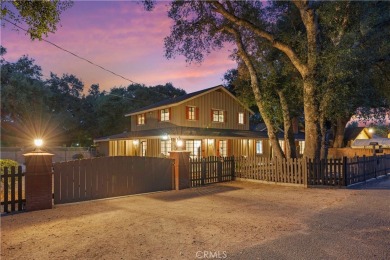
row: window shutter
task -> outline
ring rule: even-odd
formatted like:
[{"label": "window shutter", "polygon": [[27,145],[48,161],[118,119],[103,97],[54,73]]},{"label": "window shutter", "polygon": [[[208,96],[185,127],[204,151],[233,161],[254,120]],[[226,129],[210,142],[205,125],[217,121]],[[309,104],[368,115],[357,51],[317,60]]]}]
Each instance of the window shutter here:
[{"label": "window shutter", "polygon": [[144,124],[146,124],[146,119],[147,121],[146,116],[147,118],[147,113],[143,114],[144,116]]},{"label": "window shutter", "polygon": [[224,123],[228,122],[227,121],[227,111],[224,111]]},{"label": "window shutter", "polygon": [[232,145],[231,144],[232,140],[227,140],[227,156],[232,156],[232,153],[231,149]]},{"label": "window shutter", "polygon": [[243,114],[243,123],[246,124],[246,117],[247,113],[245,111]]},{"label": "window shutter", "polygon": [[199,120],[199,109],[197,106],[195,109],[195,120]]},{"label": "window shutter", "polygon": [[190,107],[186,106],[185,113],[186,115],[185,116],[187,121],[189,118],[189,108]]},{"label": "window shutter", "polygon": [[168,108],[168,111],[169,115],[168,120],[171,120],[172,115],[171,114],[171,108]]},{"label": "window shutter", "polygon": [[159,123],[161,120],[161,110],[157,110],[158,118]]},{"label": "window shutter", "polygon": [[213,110],[211,110],[211,122],[213,122]]}]

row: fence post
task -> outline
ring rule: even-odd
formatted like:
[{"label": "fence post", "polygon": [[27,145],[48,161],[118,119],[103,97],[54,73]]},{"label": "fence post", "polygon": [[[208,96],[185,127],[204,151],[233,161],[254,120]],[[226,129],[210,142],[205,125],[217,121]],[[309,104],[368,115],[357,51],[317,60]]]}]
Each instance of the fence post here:
[{"label": "fence post", "polygon": [[201,161],[201,184],[202,186],[205,185],[206,175],[207,168],[206,163],[206,158],[202,158]]},{"label": "fence post", "polygon": [[174,176],[175,182],[175,190],[185,189],[190,187],[190,152],[184,151],[171,151],[170,154],[170,158],[174,159],[175,161],[175,171]]},{"label": "fence post", "polygon": [[39,151],[35,152],[24,154],[26,166],[25,182],[26,210],[30,211],[48,209],[52,209],[52,158],[53,154]]},{"label": "fence post", "polygon": [[308,164],[307,157],[305,157],[302,159],[302,163],[303,177],[303,183],[305,188],[309,187],[308,186]]},{"label": "fence post", "polygon": [[218,182],[222,182],[222,163],[221,158],[217,158],[217,174]]},{"label": "fence post", "polygon": [[343,167],[344,181],[344,186],[348,186],[348,170],[347,157],[344,156],[342,160]]},{"label": "fence post", "polygon": [[3,178],[4,182],[4,212],[8,213],[9,212],[8,208],[8,204],[9,198],[8,199],[9,189],[9,184],[8,186],[9,176],[8,172],[9,168],[7,167],[5,167],[4,170],[4,180]]},{"label": "fence post", "polygon": [[231,179],[232,181],[235,180],[235,158],[233,155],[231,158]]}]

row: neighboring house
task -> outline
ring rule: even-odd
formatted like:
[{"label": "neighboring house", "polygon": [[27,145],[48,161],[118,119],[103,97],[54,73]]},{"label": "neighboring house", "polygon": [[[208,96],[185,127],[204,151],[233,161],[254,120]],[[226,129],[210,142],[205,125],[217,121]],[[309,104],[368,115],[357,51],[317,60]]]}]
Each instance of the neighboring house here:
[{"label": "neighboring house", "polygon": [[370,132],[369,128],[363,127],[347,127],[344,132],[344,141],[346,145],[346,147],[351,147],[355,140],[359,139],[360,140],[364,139],[365,140],[370,139],[374,136]]},{"label": "neighboring house", "polygon": [[133,111],[125,116],[130,118],[131,124],[131,131],[94,140],[99,148],[100,153],[111,156],[123,155],[134,156],[148,156],[152,157],[169,156],[169,152],[175,150],[183,150],[190,151],[192,157],[224,156],[257,156],[270,157],[272,153],[269,143],[267,133],[263,131],[249,131],[249,116],[254,113],[222,86],[217,86],[178,97],[162,101],[152,105]]}]

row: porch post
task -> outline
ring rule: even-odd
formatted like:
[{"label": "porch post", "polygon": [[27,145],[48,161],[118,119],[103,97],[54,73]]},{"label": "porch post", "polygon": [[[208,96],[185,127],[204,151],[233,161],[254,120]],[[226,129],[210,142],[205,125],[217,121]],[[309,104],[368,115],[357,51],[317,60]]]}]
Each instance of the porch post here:
[{"label": "porch post", "polygon": [[175,161],[174,174],[174,186],[175,190],[185,189],[190,187],[190,152],[184,151],[171,151],[170,154],[170,158],[174,159]]},{"label": "porch post", "polygon": [[52,160],[53,154],[48,153],[39,151],[40,152],[33,152],[24,154],[26,167],[25,184],[26,210],[30,211],[48,209],[52,209]]}]

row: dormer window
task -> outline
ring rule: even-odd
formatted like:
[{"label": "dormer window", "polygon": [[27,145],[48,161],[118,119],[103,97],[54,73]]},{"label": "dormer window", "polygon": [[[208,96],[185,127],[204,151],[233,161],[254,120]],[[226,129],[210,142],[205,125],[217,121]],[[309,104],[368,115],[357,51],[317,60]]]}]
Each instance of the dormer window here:
[{"label": "dormer window", "polygon": [[145,114],[140,114],[138,115],[137,116],[137,125],[145,125],[146,121],[145,118]]}]

